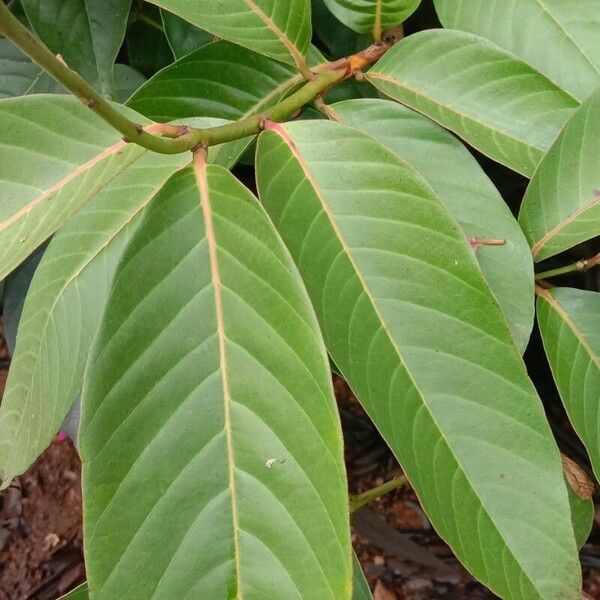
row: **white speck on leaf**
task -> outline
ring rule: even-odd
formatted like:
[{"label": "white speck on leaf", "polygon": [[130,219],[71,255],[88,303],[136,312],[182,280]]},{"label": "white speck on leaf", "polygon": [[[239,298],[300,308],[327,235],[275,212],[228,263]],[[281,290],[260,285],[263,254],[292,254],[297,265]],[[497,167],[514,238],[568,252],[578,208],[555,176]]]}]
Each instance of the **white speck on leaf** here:
[{"label": "white speck on leaf", "polygon": [[269,468],[270,469],[277,463],[277,459],[275,458],[269,458],[265,463],[265,467]]}]

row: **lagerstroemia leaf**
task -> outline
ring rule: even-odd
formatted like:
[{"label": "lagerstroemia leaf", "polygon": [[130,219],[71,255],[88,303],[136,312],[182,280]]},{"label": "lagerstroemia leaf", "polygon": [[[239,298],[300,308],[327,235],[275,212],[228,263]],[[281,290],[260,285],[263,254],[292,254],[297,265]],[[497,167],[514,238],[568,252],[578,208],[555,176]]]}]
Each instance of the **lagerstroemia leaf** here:
[{"label": "lagerstroemia leaf", "polygon": [[519,220],[532,249],[534,260],[539,261],[552,256],[600,234],[600,149],[598,145],[598,133],[600,129],[600,91],[593,94],[577,111],[569,121],[537,169],[527,189],[520,209]]},{"label": "lagerstroemia leaf", "polygon": [[548,290],[539,288],[537,305],[539,325],[544,345],[556,384],[570,419],[579,436],[585,444],[597,478],[600,480],[600,409],[598,405],[598,397],[600,393],[600,295],[596,292],[565,288],[555,288]]},{"label": "lagerstroemia leaf", "polygon": [[299,267],[321,325],[329,352],[404,468],[435,527],[472,572],[502,598],[552,598],[579,599],[580,577],[568,499],[559,454],[539,401],[500,310],[483,279],[470,246],[455,220],[418,174],[366,134],[335,123],[316,121],[274,125],[258,138],[257,169],[261,199]]},{"label": "lagerstroemia leaf", "polygon": [[311,35],[311,23],[310,0],[288,0],[284,2],[277,0],[208,0],[149,0],[153,3],[178,15],[201,29],[208,31],[217,36],[289,64],[301,64],[309,46]]},{"label": "lagerstroemia leaf", "polygon": [[[162,155],[146,152],[142,150],[135,160],[103,185],[89,191],[88,202],[53,239],[45,253],[30,286],[20,323],[16,347],[0,411],[0,470],[5,487],[13,477],[23,472],[50,442],[79,392],[89,349],[105,309],[109,286],[125,245],[130,238],[145,207],[172,173],[189,161],[189,155]],[[19,102],[30,108],[25,114],[37,114],[43,120],[57,108],[77,114],[78,103],[75,99],[30,97]],[[229,147],[215,147],[211,159],[226,166],[233,164],[245,146],[236,141]],[[191,125],[206,126],[220,124],[214,120],[190,120]],[[29,187],[16,188],[15,199],[21,193],[30,194]],[[54,176],[51,170],[38,176]],[[32,127],[41,122],[33,120]]]},{"label": "lagerstroemia leaf", "polygon": [[485,37],[521,58],[580,100],[585,100],[600,84],[600,13],[596,0],[434,0],[439,18],[445,27],[465,30]]},{"label": "lagerstroemia leaf", "polygon": [[265,599],[315,598],[349,599],[351,595],[352,570],[347,499],[340,429],[325,352],[314,315],[296,269],[260,205],[244,187],[224,169],[205,163],[197,154],[194,166],[174,175],[155,198],[121,262],[93,356],[84,397],[81,441],[88,582],[97,599],[119,596]]},{"label": "lagerstroemia leaf", "polygon": [[124,36],[131,4],[130,0],[49,0],[21,0],[22,5],[35,32],[53,52],[61,54],[69,66],[80,73],[95,87],[108,96],[114,97],[113,66]]},{"label": "lagerstroemia leaf", "polygon": [[[529,340],[534,318],[533,285],[533,266],[529,247],[519,225],[496,189],[467,149],[451,134],[424,117],[394,102],[376,99],[361,99],[343,102],[330,106],[342,121],[370,134],[418,172],[427,182],[451,212],[473,244],[475,253],[483,274],[503,310],[516,345],[523,353]],[[478,245],[478,240],[484,239],[501,245]]]},{"label": "lagerstroemia leaf", "polygon": [[343,23],[359,33],[370,33],[375,39],[379,40],[383,32],[401,23],[415,11],[421,0],[324,0],[330,11]]},{"label": "lagerstroemia leaf", "polygon": [[428,30],[407,37],[390,49],[367,74],[369,80],[386,95],[426,115],[452,131],[486,155],[520,173],[530,176],[578,104],[576,100],[530,66],[483,38],[463,32],[444,30]]}]

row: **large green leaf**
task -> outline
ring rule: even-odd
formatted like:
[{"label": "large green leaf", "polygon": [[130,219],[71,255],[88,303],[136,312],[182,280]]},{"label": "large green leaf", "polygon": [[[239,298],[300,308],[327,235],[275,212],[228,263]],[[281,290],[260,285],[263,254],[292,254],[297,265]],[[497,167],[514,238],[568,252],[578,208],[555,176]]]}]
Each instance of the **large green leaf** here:
[{"label": "large green leaf", "polygon": [[342,121],[370,134],[419,172],[454,216],[469,238],[506,240],[503,246],[476,246],[476,256],[484,276],[503,310],[518,348],[523,352],[529,340],[534,318],[533,267],[529,247],[519,225],[496,189],[470,153],[454,136],[431,121],[400,105],[386,100],[364,99],[343,102],[330,106]]},{"label": "large green leaf", "polygon": [[68,65],[82,75],[95,87],[108,96],[114,97],[113,65],[124,37],[131,0],[50,0],[21,0],[30,23],[35,32],[53,52],[61,54]]},{"label": "large green leaf", "polygon": [[227,42],[216,42],[205,46],[179,60],[153,77],[135,93],[128,103],[130,107],[154,120],[163,121],[200,115],[231,119],[239,119],[264,110],[276,103],[293,87],[304,79],[292,67],[272,60],[259,54]]},{"label": "large green leaf", "polygon": [[598,134],[600,130],[600,90],[583,104],[568,122],[534,174],[524,197],[519,216],[520,223],[531,246],[534,260],[539,261],[552,256],[593,237],[600,235],[600,148],[598,144]]},{"label": "large green leaf", "polygon": [[173,53],[176,59],[180,58],[192,51],[215,40],[213,35],[194,26],[176,15],[165,10],[161,10],[161,16],[164,27],[164,32]]},{"label": "large green leaf", "polygon": [[276,599],[305,598],[341,600],[351,597],[352,573],[346,482],[343,465],[341,434],[325,352],[314,315],[295,267],[257,200],[227,171],[196,158],[194,167],[174,175],[156,197],[121,262],[98,339],[84,394],[81,441],[87,575],[96,598],[135,597],[145,598]]},{"label": "large green leaf", "polygon": [[548,290],[539,288],[537,305],[539,325],[544,345],[556,384],[572,424],[587,448],[596,476],[600,481],[600,408],[598,404],[598,398],[600,394],[600,295],[596,292],[565,288],[555,288]]},{"label": "large green leaf", "polygon": [[488,38],[507,50],[520,57],[580,100],[584,99],[600,85],[600,12],[597,0],[434,0],[439,17],[445,27],[465,30]]},{"label": "large green leaf", "polygon": [[534,69],[492,43],[480,37],[463,32],[442,30],[428,30],[408,37],[394,46],[368,73],[368,79],[385,94],[425,114],[445,127],[453,131],[481,152],[519,172],[530,176],[570,115],[579,103]]},{"label": "large green leaf", "polygon": [[375,39],[380,40],[383,32],[401,23],[416,10],[422,0],[324,0],[330,11],[343,23],[352,29],[360,33],[370,33]]},{"label": "large green leaf", "polygon": [[277,0],[208,0],[149,0],[150,2],[170,11],[202,29],[210,32],[217,36],[289,64],[299,64],[309,47],[311,36],[311,21],[310,0],[288,0],[284,2]]},{"label": "large green leaf", "polygon": [[346,126],[322,120],[273,126],[259,137],[257,156],[258,183],[262,201],[298,265],[314,305],[332,358],[401,462],[433,524],[469,569],[503,598],[579,598],[580,576],[568,500],[559,455],[540,403],[498,305],[486,285],[468,241],[455,220],[419,175],[371,137]]},{"label": "large green leaf", "polygon": [[[141,155],[107,185],[93,194],[90,201],[62,228],[49,245],[31,283],[19,326],[17,343],[0,412],[0,470],[4,487],[17,475],[23,472],[50,442],[80,390],[82,377],[90,346],[105,308],[108,290],[123,250],[136,226],[145,207],[172,173],[190,160],[187,154],[168,156],[148,152]],[[238,144],[214,148],[210,159],[227,166],[233,164],[245,146]],[[195,120],[197,126],[215,125],[215,120]]]}]

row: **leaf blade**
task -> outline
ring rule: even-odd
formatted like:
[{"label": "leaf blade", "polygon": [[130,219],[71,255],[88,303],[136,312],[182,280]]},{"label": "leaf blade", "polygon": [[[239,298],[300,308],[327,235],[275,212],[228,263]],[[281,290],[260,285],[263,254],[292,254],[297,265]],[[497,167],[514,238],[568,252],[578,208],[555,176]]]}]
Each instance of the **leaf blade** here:
[{"label": "leaf blade", "polygon": [[577,433],[586,447],[597,479],[600,477],[600,440],[596,432],[600,417],[594,400],[600,388],[600,341],[597,334],[600,321],[600,299],[598,293],[570,288],[555,288],[548,290],[537,289],[538,298],[537,302],[538,320],[546,354],[551,367],[552,373],[568,415]]},{"label": "leaf blade", "polygon": [[[363,134],[331,123],[315,121],[276,125],[259,137],[257,156],[258,187],[264,205],[296,261],[314,304],[330,353],[391,448],[395,451],[434,525],[469,569],[496,592],[508,598],[579,597],[577,557],[560,459],[541,406],[497,306],[482,282],[473,255],[446,212],[392,154]],[[544,530],[545,561],[553,553],[554,557],[544,566],[534,555],[531,536]],[[482,289],[476,300],[485,318],[477,318],[472,309],[474,288]],[[464,286],[467,299],[463,312],[455,286]],[[563,572],[559,578],[548,578],[549,564]],[[449,243],[454,260],[442,258]],[[493,568],[502,556],[503,570]],[[537,485],[545,487],[542,503]],[[398,187],[401,180],[407,187],[403,193]],[[449,273],[440,280],[439,268]],[[470,322],[465,330],[457,323]]]},{"label": "leaf blade", "polygon": [[53,52],[62,54],[68,65],[90,81],[92,85],[108,96],[114,97],[113,66],[125,34],[125,29],[132,0],[109,0],[99,3],[92,0],[47,0],[40,2],[33,0],[22,0],[22,5],[35,32]]},{"label": "leaf blade", "polygon": [[453,215],[469,238],[485,238],[505,240],[502,246],[481,246],[474,251],[484,276],[507,318],[516,345],[523,354],[530,337],[534,316],[533,287],[533,265],[528,245],[520,227],[496,189],[472,156],[452,135],[424,117],[398,104],[383,100],[366,99],[342,102],[331,106],[343,122],[371,135],[413,168],[424,178]]},{"label": "leaf blade", "polygon": [[519,221],[530,244],[535,261],[543,260],[596,236],[600,230],[600,154],[597,147],[597,133],[599,125],[600,93],[596,92],[585,101],[569,120],[535,172],[527,189],[520,208]]},{"label": "leaf blade", "polygon": [[[578,1],[568,0],[521,0],[510,5],[502,0],[434,0],[439,17],[445,27],[464,30],[486,37],[524,60],[581,101],[588,97],[600,84],[600,45],[598,41],[597,32],[600,22],[596,3],[591,0]],[[539,40],[537,44],[527,43],[532,38]]]},{"label": "leaf blade", "polygon": [[215,35],[290,65],[302,63],[302,57],[308,49],[311,35],[310,12],[310,0],[291,0],[287,3],[283,4],[274,0],[229,0],[226,5],[216,0],[205,0],[201,3],[190,0],[151,0],[151,2],[179,16],[200,28],[210,32]]},{"label": "leaf blade", "polygon": [[367,73],[367,78],[383,93],[424,114],[461,137],[470,144],[495,160],[529,177],[577,105],[577,101],[529,66],[483,38],[462,32],[445,30],[428,30],[408,37],[397,44]]},{"label": "leaf blade", "polygon": [[[346,493],[340,434],[324,350],[301,281],[266,217],[248,191],[221,169],[196,163],[196,174],[187,168],[172,178],[158,195],[122,261],[100,336],[84,402],[82,441],[89,581],[99,599],[134,585],[139,558],[152,548],[151,557],[144,560],[150,574],[136,589],[143,595],[224,598],[233,596],[285,598],[310,596],[350,598],[352,577]],[[139,377],[156,341],[167,351],[145,383]],[[156,526],[175,503],[180,506],[168,532]],[[153,458],[169,446],[179,448],[170,464]],[[155,317],[148,327],[137,327],[151,312]],[[211,551],[197,555],[197,544],[209,544]],[[133,444],[128,444],[132,428],[139,431]]]},{"label": "leaf blade", "polygon": [[359,33],[371,33],[376,40],[380,40],[382,33],[406,20],[417,8],[421,0],[375,0],[371,2],[362,2],[354,0],[325,0],[325,3],[331,12],[344,24]]}]

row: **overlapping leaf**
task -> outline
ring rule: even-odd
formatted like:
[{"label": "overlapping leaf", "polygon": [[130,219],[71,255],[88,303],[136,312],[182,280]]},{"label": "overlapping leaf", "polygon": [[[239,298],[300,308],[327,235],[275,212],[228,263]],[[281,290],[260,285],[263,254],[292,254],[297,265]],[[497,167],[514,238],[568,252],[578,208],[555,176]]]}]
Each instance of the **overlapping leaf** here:
[{"label": "overlapping leaf", "polygon": [[380,40],[383,32],[401,23],[416,10],[421,0],[324,0],[330,11],[343,23],[352,29],[360,33],[370,33],[375,39]]},{"label": "overlapping leaf", "polygon": [[[127,105],[154,120],[165,121],[199,115],[231,119],[237,119],[257,113],[275,104],[292,88],[303,80],[301,75],[288,65],[274,61],[255,52],[241,48],[227,42],[217,42],[203,47],[179,60],[153,77],[134,94]],[[312,60],[318,61],[318,54],[312,51]]]},{"label": "overlapping leaf", "polygon": [[149,0],[153,3],[181,17],[192,24],[217,36],[288,64],[299,64],[309,47],[311,35],[311,23],[310,0],[288,0],[284,2],[276,0],[207,0]]},{"label": "overlapping leaf", "polygon": [[598,402],[600,391],[600,295],[596,292],[565,288],[556,288],[549,290],[539,289],[537,305],[539,323],[545,350],[561,397],[573,426],[586,446],[597,478],[600,478],[600,408]]},{"label": "overlapping leaf", "polygon": [[[52,240],[32,281],[21,319],[16,348],[0,412],[0,468],[4,486],[8,485],[13,477],[24,471],[47,445],[58,429],[81,387],[81,380],[89,349],[105,307],[108,289],[123,249],[134,229],[142,211],[169,176],[189,160],[187,155],[159,155],[142,151],[128,166],[101,187],[90,190],[86,198],[90,201]],[[20,104],[42,107],[50,115],[55,107],[75,113],[79,102],[69,99],[32,97],[20,100]],[[224,165],[232,165],[245,146],[238,143],[228,147],[216,148],[212,159]],[[207,120],[195,123],[201,126],[215,123]],[[54,176],[50,169],[45,177]],[[35,113],[43,119],[42,111]]]},{"label": "overlapping leaf", "polygon": [[580,576],[568,500],[559,455],[539,401],[500,310],[481,275],[471,248],[455,220],[418,174],[366,134],[338,124],[314,121],[276,125],[259,137],[257,156],[258,183],[262,201],[299,267],[316,310],[330,354],[402,464],[433,523],[458,556],[479,579],[504,598],[579,598]]},{"label": "overlapping leaf", "polygon": [[164,27],[164,32],[173,53],[176,59],[180,58],[185,55],[194,50],[213,41],[215,36],[194,26],[183,19],[165,10],[161,10],[161,16]]},{"label": "overlapping leaf", "polygon": [[[533,324],[534,311],[533,296],[533,266],[528,245],[519,225],[496,189],[470,153],[454,136],[421,115],[390,101],[370,99],[340,102],[331,107],[342,121],[370,134],[419,172],[450,211],[476,247],[475,253],[484,276],[503,310],[517,347],[523,352],[528,342]],[[482,239],[505,241],[503,246],[476,245]]]},{"label": "overlapping leaf", "polygon": [[0,182],[3,191],[0,207],[0,279],[7,274],[52,234],[83,204],[91,198],[145,152],[142,148],[122,142],[121,136],[74,98],[59,96],[29,96],[31,97],[0,100]]},{"label": "overlapping leaf", "polygon": [[439,17],[445,27],[464,30],[486,37],[527,62],[578,99],[583,100],[600,85],[600,11],[596,0],[434,0]]},{"label": "overlapping leaf", "polygon": [[70,592],[63,596],[61,596],[60,600],[89,600],[89,592],[88,588],[87,583],[84,583],[74,589]]},{"label": "overlapping leaf", "polygon": [[96,598],[135,597],[228,599],[233,598],[327,598],[338,600],[351,598],[352,569],[341,433],[324,348],[312,309],[295,267],[260,205],[234,177],[220,167],[205,164],[197,157],[194,167],[174,175],[155,198],[121,262],[86,381],[81,438],[87,575]]},{"label": "overlapping leaf", "polygon": [[373,600],[373,598],[361,566],[355,553],[353,555],[353,600]]},{"label": "overlapping leaf", "polygon": [[0,38],[0,98],[10,97],[36,93],[59,93],[65,90],[58,84],[38,66],[30,61],[13,43],[4,38]]},{"label": "overlapping leaf", "polygon": [[598,144],[598,134],[600,130],[600,92],[596,92],[583,104],[568,122],[534,174],[524,197],[519,216],[519,220],[532,249],[534,260],[539,261],[554,255],[593,237],[600,235],[600,148]]},{"label": "overlapping leaf", "polygon": [[385,94],[423,113],[457,134],[481,152],[523,174],[531,176],[535,168],[579,103],[534,69],[487,40],[468,33],[445,30],[428,30],[408,37],[394,46],[368,73],[368,79]]},{"label": "overlapping leaf", "polygon": [[69,66],[80,73],[95,87],[107,95],[114,97],[113,66],[124,36],[131,4],[130,0],[49,0],[20,0],[34,31],[53,52],[61,54]]}]

